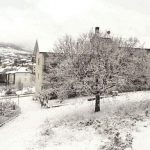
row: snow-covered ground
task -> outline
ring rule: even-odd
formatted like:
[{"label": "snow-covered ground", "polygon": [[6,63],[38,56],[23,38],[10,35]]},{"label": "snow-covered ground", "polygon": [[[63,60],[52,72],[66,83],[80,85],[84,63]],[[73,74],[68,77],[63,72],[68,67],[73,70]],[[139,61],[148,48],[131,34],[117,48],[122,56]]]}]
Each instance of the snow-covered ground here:
[{"label": "snow-covered ground", "polygon": [[[19,103],[22,112],[20,116],[16,118],[12,121],[8,123],[0,128],[0,149],[3,150],[25,150],[29,144],[31,141],[32,143],[32,139],[36,133],[39,126],[46,118],[49,114],[48,115],[48,110],[41,109],[39,103],[34,102],[32,101],[32,97],[22,97],[24,98],[20,98]],[[17,99],[14,100],[17,102]]]},{"label": "snow-covered ground", "polygon": [[[25,87],[27,88],[23,88],[22,90],[15,90],[17,95],[23,95],[28,94],[35,93],[35,87]],[[5,87],[2,88],[4,89],[0,89],[0,98],[4,97],[7,90],[6,89],[4,90]]]},{"label": "snow-covered ground", "polygon": [[150,150],[150,141],[149,143],[150,139],[150,123],[149,121],[147,122],[143,122],[138,125],[138,128],[136,132],[134,132],[133,136],[134,135],[133,149],[136,150]]},{"label": "snow-covered ground", "polygon": [[[94,150],[98,149],[101,144],[106,141],[103,137],[96,133],[94,129],[89,126],[85,127],[84,130],[77,128],[79,129],[74,128],[74,124],[71,126],[64,126],[65,121],[76,120],[76,119],[81,120],[86,118],[89,114],[95,116],[94,111],[94,102],[88,102],[86,98],[80,98],[69,101],[69,104],[61,107],[48,109],[41,108],[39,103],[35,101],[32,101],[32,97],[21,97],[19,103],[22,111],[21,115],[5,125],[0,128],[0,149],[5,150],[32,150],[30,149],[39,150],[37,149],[48,150],[50,149],[55,150],[68,150],[72,149],[86,150]],[[137,101],[146,100],[150,99],[150,92],[148,91],[146,92],[141,92],[122,94],[120,96],[111,98],[106,98],[101,101],[101,114],[113,107],[119,104],[128,102],[133,101]],[[135,149],[134,150],[150,150],[149,138],[150,140],[150,127],[141,127],[141,132],[134,132],[134,143],[133,145]],[[47,134],[47,130],[43,130],[48,128],[44,125],[48,125],[50,130]],[[53,126],[55,121],[56,123],[57,127]],[[17,98],[13,100],[17,102]],[[44,123],[46,119],[48,123]],[[48,134],[50,136],[45,136]],[[95,115],[99,115],[99,113]]]}]

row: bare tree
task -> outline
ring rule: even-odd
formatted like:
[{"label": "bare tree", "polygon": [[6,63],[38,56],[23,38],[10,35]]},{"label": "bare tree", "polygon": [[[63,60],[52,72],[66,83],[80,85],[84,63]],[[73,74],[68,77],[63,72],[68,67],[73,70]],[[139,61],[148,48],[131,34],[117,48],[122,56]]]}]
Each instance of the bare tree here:
[{"label": "bare tree", "polygon": [[48,65],[50,71],[53,71],[53,75],[49,73],[47,78],[50,82],[53,76],[57,78],[55,84],[50,84],[57,89],[58,93],[62,93],[59,95],[63,95],[63,90],[66,96],[72,92],[74,96],[85,94],[89,95],[92,94],[96,94],[95,112],[100,111],[100,96],[103,94],[107,94],[114,89],[126,86],[127,85],[128,87],[136,81],[139,77],[143,78],[144,72],[143,70],[145,70],[147,65],[146,62],[146,56],[145,51],[141,48],[138,49],[136,48],[139,41],[135,38],[124,39],[120,38],[114,38],[107,34],[111,32],[104,33],[97,31],[94,33],[90,31],[90,32],[86,34],[82,34],[77,40],[73,40],[72,37],[67,35],[57,42],[54,48],[54,52],[58,53],[64,56],[63,59],[57,59],[57,67],[51,69],[51,65]]}]

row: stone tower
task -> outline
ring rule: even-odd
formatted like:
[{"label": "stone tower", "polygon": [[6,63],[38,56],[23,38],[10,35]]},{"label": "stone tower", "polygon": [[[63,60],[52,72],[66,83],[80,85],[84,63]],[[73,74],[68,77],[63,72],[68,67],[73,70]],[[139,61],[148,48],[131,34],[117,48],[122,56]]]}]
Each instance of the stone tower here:
[{"label": "stone tower", "polygon": [[32,57],[32,62],[35,63],[36,63],[36,55],[39,50],[38,41],[36,39],[36,41],[33,52]]}]

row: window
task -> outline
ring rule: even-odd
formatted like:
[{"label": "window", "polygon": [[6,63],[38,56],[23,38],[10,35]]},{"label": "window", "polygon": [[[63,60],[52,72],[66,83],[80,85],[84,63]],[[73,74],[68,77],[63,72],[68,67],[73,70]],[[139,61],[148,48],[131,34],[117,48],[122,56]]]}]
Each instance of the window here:
[{"label": "window", "polygon": [[38,66],[40,63],[40,58],[38,58]]},{"label": "window", "polygon": [[43,65],[43,71],[46,72],[47,68],[46,70],[46,65]]},{"label": "window", "polygon": [[51,62],[51,65],[54,69],[57,65],[57,63],[53,62],[52,64]]}]

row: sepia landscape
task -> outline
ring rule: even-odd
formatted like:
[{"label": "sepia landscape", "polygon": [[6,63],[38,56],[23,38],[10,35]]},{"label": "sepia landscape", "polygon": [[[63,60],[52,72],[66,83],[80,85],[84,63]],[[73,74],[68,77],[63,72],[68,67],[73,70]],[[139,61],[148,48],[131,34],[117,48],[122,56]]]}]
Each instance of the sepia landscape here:
[{"label": "sepia landscape", "polygon": [[150,145],[149,141],[150,137],[150,39],[149,29],[150,23],[149,16],[150,12],[149,8],[150,2],[146,0],[121,1],[117,0],[54,0],[13,0],[0,1],[0,106],[0,150],[150,150]]}]

